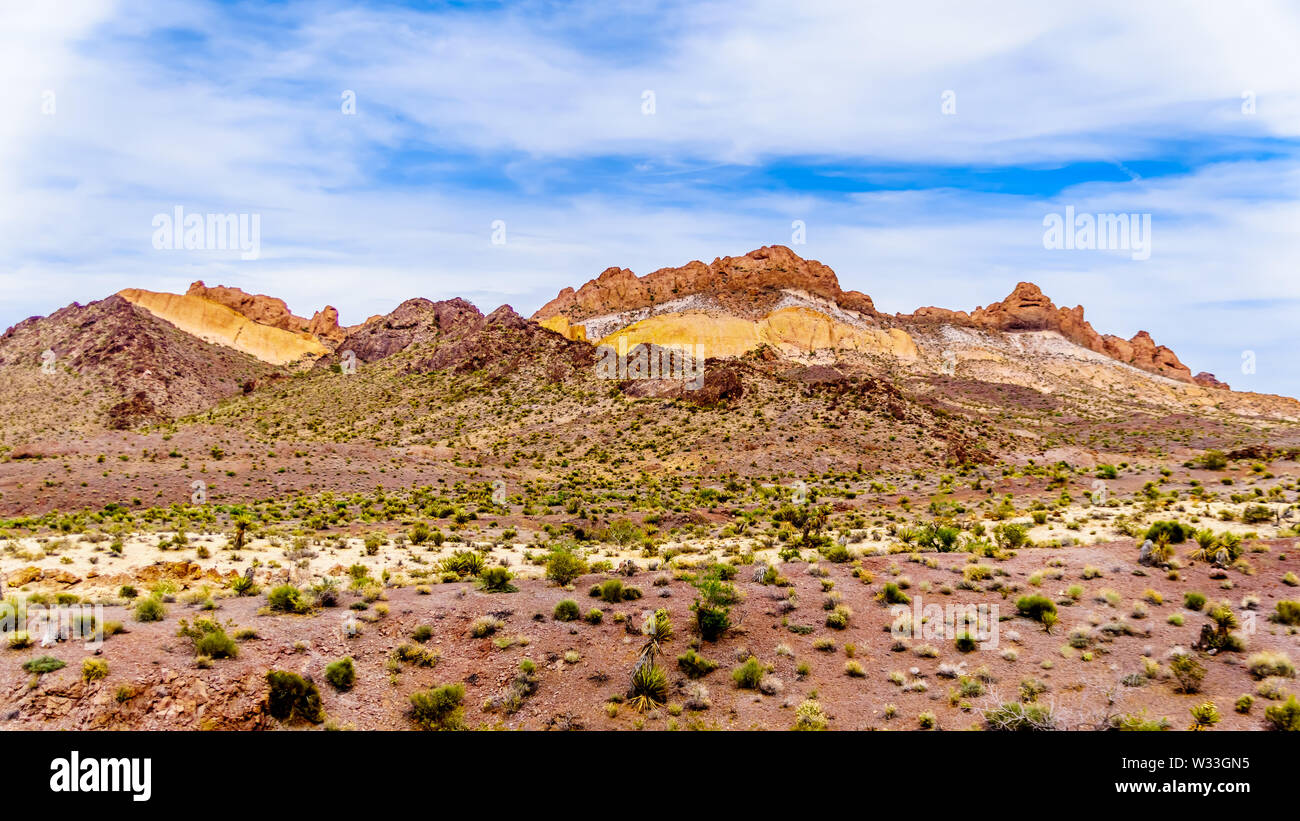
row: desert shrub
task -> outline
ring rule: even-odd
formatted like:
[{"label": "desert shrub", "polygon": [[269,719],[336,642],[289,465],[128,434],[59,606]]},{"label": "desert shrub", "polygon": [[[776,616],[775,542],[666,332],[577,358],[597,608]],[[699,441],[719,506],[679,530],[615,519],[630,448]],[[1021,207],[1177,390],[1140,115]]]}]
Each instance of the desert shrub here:
[{"label": "desert shrub", "polygon": [[497,618],[490,616],[485,616],[477,619],[471,624],[470,635],[475,638],[484,638],[492,635],[504,626],[504,622]]},{"label": "desert shrub", "polygon": [[134,614],[137,621],[144,622],[162,621],[165,617],[166,610],[161,599],[155,596],[149,596],[140,600],[135,607]]},{"label": "desert shrub", "polygon": [[1172,657],[1169,664],[1171,672],[1175,679],[1175,690],[1184,693],[1195,693],[1200,691],[1201,684],[1206,674],[1205,668],[1198,660],[1188,653],[1179,653]]},{"label": "desert shrub", "polygon": [[1056,729],[1057,720],[1051,708],[1035,702],[1008,702],[985,711],[983,715],[987,729],[997,731],[1048,731]]},{"label": "desert shrub", "polygon": [[417,691],[410,696],[412,718],[423,730],[456,730],[462,727],[464,688],[462,684],[449,684],[436,687],[426,691]]},{"label": "desert shrub", "polygon": [[16,631],[8,635],[8,645],[10,649],[19,650],[28,648],[32,645],[33,641],[29,632],[25,631]]},{"label": "desert shrub", "polygon": [[304,613],[310,611],[310,606],[304,599],[300,590],[295,586],[287,584],[274,587],[268,595],[268,603],[271,610],[286,613]]},{"label": "desert shrub", "polygon": [[732,676],[737,686],[742,689],[757,690],[766,671],[765,667],[754,656],[750,656],[745,662],[733,670]]},{"label": "desert shrub", "polygon": [[843,605],[836,605],[832,611],[827,614],[825,623],[829,628],[840,630],[847,628],[852,614],[850,609]]},{"label": "desert shrub", "polygon": [[67,663],[57,658],[47,655],[43,655],[29,660],[23,663],[22,667],[26,672],[40,675],[62,669]]},{"label": "desert shrub", "polygon": [[1248,670],[1257,680],[1275,676],[1291,678],[1296,674],[1295,667],[1288,655],[1282,652],[1261,651],[1253,654],[1247,659],[1246,664]]},{"label": "desert shrub", "polygon": [[1194,591],[1190,591],[1184,594],[1184,607],[1190,610],[1199,611],[1205,606],[1207,600],[1203,594]]},{"label": "desert shrub", "polygon": [[511,583],[513,576],[507,567],[495,566],[484,569],[479,575],[479,586],[483,591],[491,593],[504,593],[515,592],[519,589]]},{"label": "desert shrub", "polygon": [[230,583],[231,590],[241,597],[255,595],[258,589],[252,578],[243,576],[239,576]]},{"label": "desert shrub", "polygon": [[546,577],[562,586],[566,586],[588,571],[587,563],[578,553],[567,547],[557,547],[548,555],[546,563]]},{"label": "desert shrub", "polygon": [[897,583],[891,581],[884,585],[879,597],[884,603],[892,605],[897,604],[905,605],[911,602],[910,597],[901,589]]},{"label": "desert shrub", "polygon": [[138,595],[138,591],[134,586],[128,585],[124,585],[119,588],[118,596],[125,599],[135,599]]},{"label": "desert shrub", "polygon": [[412,633],[412,640],[419,642],[426,642],[433,636],[433,630],[431,626],[426,624],[416,626]]},{"label": "desert shrub", "polygon": [[716,566],[693,582],[699,595],[691,607],[695,614],[696,629],[705,641],[715,641],[725,633],[731,626],[729,615],[730,607],[740,599],[740,594],[731,584],[723,580],[722,571]]},{"label": "desert shrub", "polygon": [[1177,544],[1185,542],[1194,533],[1194,529],[1175,521],[1166,521],[1162,520],[1153,522],[1144,535],[1144,539],[1157,543],[1163,540],[1171,544]]},{"label": "desert shrub", "polygon": [[1130,732],[1135,731],[1147,732],[1152,731],[1166,731],[1170,729],[1170,721],[1164,717],[1151,718],[1146,714],[1145,709],[1137,713],[1129,713],[1112,716],[1109,720],[1109,728],[1113,730]]},{"label": "desert shrub", "polygon": [[1044,615],[1050,613],[1053,617],[1058,613],[1055,603],[1047,597],[1039,595],[1021,596],[1016,602],[1017,611],[1023,615],[1035,621],[1044,622]]},{"label": "desert shrub", "polygon": [[299,719],[318,724],[325,719],[318,687],[298,674],[282,670],[272,670],[265,675],[269,686],[266,704],[269,712],[274,718],[286,722]]},{"label": "desert shrub", "polygon": [[422,667],[433,667],[437,665],[441,658],[437,650],[429,649],[408,642],[404,642],[393,650],[392,658],[400,662],[410,663]]},{"label": "desert shrub", "polygon": [[1284,731],[1300,731],[1300,703],[1294,695],[1290,695],[1285,703],[1265,708],[1265,718],[1266,726],[1270,729]]},{"label": "desert shrub", "polygon": [[829,719],[819,702],[813,699],[807,699],[796,708],[794,730],[799,731],[818,731],[827,730]]},{"label": "desert shrub", "polygon": [[239,649],[237,643],[219,627],[214,630],[203,634],[195,643],[196,654],[215,659],[226,658],[234,658],[238,656]]},{"label": "desert shrub", "polygon": [[82,678],[88,682],[106,678],[109,673],[109,666],[107,661],[102,659],[87,658],[83,660],[82,669]]},{"label": "desert shrub", "polygon": [[620,579],[609,579],[595,586],[593,595],[608,603],[614,604],[622,602],[625,596],[625,591],[623,583]]},{"label": "desert shrub", "polygon": [[716,663],[700,655],[693,649],[688,649],[685,653],[679,656],[677,660],[679,667],[685,675],[692,679],[704,677],[717,668]]},{"label": "desert shrub", "polygon": [[1292,626],[1300,626],[1300,602],[1287,600],[1282,600],[1276,603],[1275,613],[1270,616],[1271,620],[1275,622]]},{"label": "desert shrub", "polygon": [[343,691],[349,690],[354,686],[356,678],[355,664],[351,657],[344,657],[328,664],[325,669],[325,677],[328,682],[337,689]]},{"label": "desert shrub", "polygon": [[968,631],[963,631],[955,637],[955,646],[957,650],[963,653],[967,653],[975,651],[979,645],[976,640]]},{"label": "desert shrub", "polygon": [[603,619],[603,612],[598,608],[591,608],[584,617],[584,620],[588,623],[594,625],[598,625],[602,623]]},{"label": "desert shrub", "polygon": [[567,622],[576,620],[580,618],[581,614],[579,606],[576,601],[569,599],[558,601],[553,610],[553,618],[558,621],[562,621]]}]

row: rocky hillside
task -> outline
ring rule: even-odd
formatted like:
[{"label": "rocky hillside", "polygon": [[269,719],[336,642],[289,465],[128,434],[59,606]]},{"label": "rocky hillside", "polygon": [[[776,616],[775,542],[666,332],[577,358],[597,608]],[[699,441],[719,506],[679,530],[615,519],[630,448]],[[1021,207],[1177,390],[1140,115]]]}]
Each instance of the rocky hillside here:
[{"label": "rocky hillside", "polygon": [[12,447],[38,437],[62,436],[80,431],[128,428],[194,413],[238,393],[274,370],[271,366],[226,347],[210,344],[168,323],[117,295],[85,306],[75,303],[46,317],[31,317],[0,335],[0,374],[6,389],[0,393],[1,445]]}]

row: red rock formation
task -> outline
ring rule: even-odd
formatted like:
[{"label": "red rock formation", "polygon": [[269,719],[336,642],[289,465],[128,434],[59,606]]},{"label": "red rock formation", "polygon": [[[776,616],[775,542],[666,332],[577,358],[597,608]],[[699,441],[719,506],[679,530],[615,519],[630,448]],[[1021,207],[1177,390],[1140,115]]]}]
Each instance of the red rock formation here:
[{"label": "red rock formation", "polygon": [[1211,373],[1203,371],[1197,374],[1193,378],[1196,383],[1205,387],[1215,388],[1227,390],[1231,389],[1229,384],[1220,381]]},{"label": "red rock formation", "polygon": [[679,268],[663,268],[639,278],[629,269],[609,268],[577,290],[567,288],[533,315],[535,321],[563,314],[572,321],[649,306],[696,294],[715,296],[727,309],[741,316],[755,318],[765,312],[779,297],[782,289],[797,289],[832,300],[842,307],[869,315],[877,314],[870,297],[859,292],[841,290],[835,273],[828,267],[814,260],[805,260],[786,247],[777,245],[758,249],[743,256],[718,258],[708,265],[695,260]]},{"label": "red rock formation", "polygon": [[248,294],[240,289],[223,286],[208,287],[201,281],[195,281],[187,291],[187,295],[202,297],[226,306],[255,322],[294,332],[309,332],[324,340],[337,343],[345,337],[345,330],[339,327],[337,310],[330,305],[315,313],[310,320],[292,314],[284,300],[260,294]]},{"label": "red rock formation", "polygon": [[1057,307],[1034,283],[1020,282],[1005,300],[983,307],[979,307],[969,315],[962,312],[930,307],[922,308],[910,315],[897,315],[900,320],[943,322],[1008,332],[1023,331],[1056,331],[1072,342],[1125,363],[1182,381],[1193,382],[1191,372],[1168,347],[1156,345],[1146,331],[1140,331],[1129,341],[1115,335],[1100,335],[1085,319],[1082,305],[1071,308]]}]

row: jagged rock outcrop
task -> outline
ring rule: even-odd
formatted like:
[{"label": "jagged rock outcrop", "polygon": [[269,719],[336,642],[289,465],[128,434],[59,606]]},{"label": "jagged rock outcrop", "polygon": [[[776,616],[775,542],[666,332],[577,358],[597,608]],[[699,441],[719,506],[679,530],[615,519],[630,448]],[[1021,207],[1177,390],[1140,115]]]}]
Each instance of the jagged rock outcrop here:
[{"label": "jagged rock outcrop", "polygon": [[1214,374],[1203,371],[1197,374],[1193,377],[1194,381],[1201,386],[1221,389],[1230,390],[1230,385],[1217,379]]},{"label": "jagged rock outcrop", "polygon": [[1130,339],[1098,333],[1085,318],[1082,305],[1071,308],[1058,307],[1034,283],[1020,282],[1006,299],[983,307],[978,307],[971,313],[926,306],[909,315],[899,314],[896,318],[906,321],[938,322],[1008,332],[1035,331],[1055,331],[1074,343],[1122,362],[1184,382],[1193,382],[1190,371],[1169,348],[1155,344],[1147,331],[1140,331]]},{"label": "jagged rock outcrop", "polygon": [[326,340],[337,342],[343,339],[346,333],[338,324],[338,311],[332,306],[327,306],[314,314],[310,320],[294,315],[289,309],[284,300],[260,294],[249,294],[238,288],[223,286],[208,287],[200,280],[191,284],[185,295],[201,297],[225,306],[255,322],[295,333],[308,333]]},{"label": "jagged rock outcrop", "polygon": [[241,351],[270,364],[282,365],[327,354],[330,349],[306,330],[294,331],[256,321],[225,304],[194,293],[183,295],[135,289],[125,289],[117,295],[204,341]]},{"label": "jagged rock outcrop", "polygon": [[776,245],[761,248],[739,257],[717,258],[709,265],[696,260],[678,268],[663,268],[638,278],[631,270],[611,267],[576,290],[567,287],[531,317],[539,321],[563,315],[571,322],[594,316],[642,308],[696,294],[714,296],[728,312],[755,319],[768,312],[785,290],[798,290],[830,300],[841,307],[868,316],[877,314],[869,296],[856,291],[843,291],[833,270],[817,261],[804,259],[787,247]]}]

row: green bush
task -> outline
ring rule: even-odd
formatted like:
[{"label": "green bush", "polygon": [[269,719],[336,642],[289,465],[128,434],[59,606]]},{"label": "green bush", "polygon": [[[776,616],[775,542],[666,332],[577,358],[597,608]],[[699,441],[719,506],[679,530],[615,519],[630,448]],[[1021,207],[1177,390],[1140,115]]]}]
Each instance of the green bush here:
[{"label": "green bush", "polygon": [[987,728],[996,731],[1048,731],[1056,729],[1056,718],[1050,707],[1034,702],[1025,703],[1009,702],[984,712],[984,717]]},{"label": "green bush", "polygon": [[1175,690],[1184,693],[1195,693],[1199,691],[1206,672],[1205,668],[1190,654],[1183,653],[1173,656],[1170,662],[1170,669],[1175,679]]},{"label": "green bush", "polygon": [[548,555],[546,563],[546,577],[562,586],[566,586],[588,571],[588,564],[578,553],[567,547],[557,547]]},{"label": "green bush", "polygon": [[23,663],[22,667],[26,672],[40,675],[58,670],[66,666],[65,662],[57,658],[48,655],[44,655],[29,660]]},{"label": "green bush", "polygon": [[462,727],[464,688],[462,684],[449,684],[436,687],[426,691],[417,691],[410,696],[413,719],[423,730],[456,730]]},{"label": "green bush", "polygon": [[565,599],[556,603],[553,610],[553,619],[565,622],[574,621],[580,618],[581,612],[578,603],[571,599]]},{"label": "green bush", "polygon": [[328,682],[337,689],[343,691],[349,690],[354,686],[356,678],[355,664],[351,657],[344,657],[333,662],[325,667],[325,677]]},{"label": "green bush", "polygon": [[308,681],[296,673],[282,670],[271,670],[266,674],[269,690],[266,703],[268,711],[274,718],[286,722],[299,719],[318,724],[325,719],[319,691],[315,684]]},{"label": "green bush", "polygon": [[1207,599],[1203,594],[1194,591],[1190,591],[1184,594],[1184,608],[1194,611],[1199,611],[1205,606]]},{"label": "green bush", "polygon": [[697,606],[695,612],[697,629],[702,639],[712,642],[721,637],[731,627],[727,609],[702,606]]},{"label": "green bush", "polygon": [[137,621],[146,622],[161,621],[165,618],[166,610],[161,599],[155,596],[149,596],[140,600],[135,607],[134,614]]},{"label": "green bush", "polygon": [[1154,543],[1159,541],[1162,535],[1167,537],[1167,541],[1172,544],[1182,543],[1194,534],[1194,528],[1183,525],[1178,522],[1161,520],[1153,522],[1145,533],[1144,539]]},{"label": "green bush", "polygon": [[603,619],[603,611],[597,608],[591,608],[584,618],[587,623],[594,625],[598,625],[602,623]]},{"label": "green bush", "polygon": [[82,671],[82,676],[85,681],[89,682],[105,678],[109,675],[109,666],[107,660],[88,658],[83,660]]},{"label": "green bush", "polygon": [[215,630],[206,633],[195,641],[196,654],[215,659],[228,658],[237,658],[239,651],[238,646],[234,639],[230,638],[220,627]]},{"label": "green bush", "polygon": [[1285,703],[1265,708],[1265,722],[1269,729],[1284,731],[1300,731],[1300,705],[1295,696],[1291,694]]},{"label": "green bush", "polygon": [[619,579],[608,579],[597,586],[595,595],[605,602],[613,604],[623,601],[625,592],[623,582]]},{"label": "green bush", "polygon": [[901,589],[897,583],[892,581],[885,584],[879,596],[884,603],[892,605],[898,604],[905,605],[911,603],[910,597]]},{"label": "green bush", "polygon": [[704,677],[717,668],[716,663],[700,655],[693,649],[689,649],[683,654],[677,657],[677,662],[679,667],[685,675],[692,679]]},{"label": "green bush", "polygon": [[483,591],[491,593],[504,593],[515,592],[519,589],[511,583],[513,577],[507,567],[495,566],[483,570],[479,577],[479,586]]},{"label": "green bush", "polygon": [[737,686],[742,689],[757,690],[762,679],[766,672],[765,667],[754,656],[750,656],[745,662],[733,670],[732,676]]},{"label": "green bush", "polygon": [[1283,624],[1294,626],[1300,626],[1300,602],[1287,600],[1282,600],[1276,603],[1275,613],[1271,616],[1271,620]]},{"label": "green bush", "polygon": [[1017,611],[1023,615],[1035,621],[1044,622],[1044,614],[1050,613],[1053,617],[1057,615],[1057,609],[1055,603],[1047,597],[1039,595],[1030,595],[1019,598],[1016,602]]},{"label": "green bush", "polygon": [[268,595],[268,604],[273,611],[288,613],[304,613],[310,611],[310,605],[303,599],[301,591],[295,586],[287,584],[274,587]]}]

